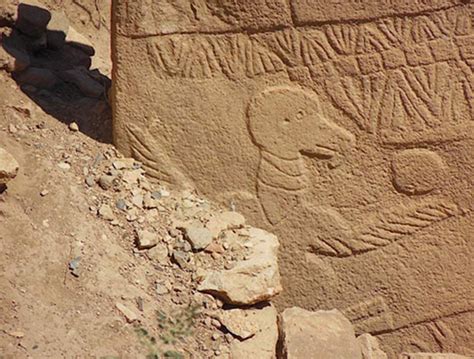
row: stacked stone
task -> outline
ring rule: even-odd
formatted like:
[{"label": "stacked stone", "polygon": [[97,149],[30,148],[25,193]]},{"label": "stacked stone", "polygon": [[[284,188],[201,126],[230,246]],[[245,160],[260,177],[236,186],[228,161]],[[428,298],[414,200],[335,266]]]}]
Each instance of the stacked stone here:
[{"label": "stacked stone", "polygon": [[[206,225],[210,230],[211,237],[218,237],[222,231],[233,230],[237,236],[231,237],[243,247],[249,250],[244,260],[238,262],[230,269],[212,271],[203,276],[202,281],[198,287],[199,291],[211,293],[233,309],[221,309],[214,314],[215,318],[220,322],[221,326],[234,336],[235,340],[231,344],[231,358],[275,358],[278,339],[277,311],[270,301],[273,297],[279,294],[282,290],[278,265],[278,253],[279,243],[276,236],[265,231],[244,225],[245,221],[244,217],[234,212],[224,212],[213,219]],[[195,232],[187,228],[186,232],[188,237]]]},{"label": "stacked stone", "polygon": [[[65,82],[73,84],[86,96],[97,98],[105,94],[105,87],[110,85],[105,78],[96,71],[90,71],[91,58],[94,54],[94,47],[88,39],[76,31],[70,24],[69,20],[63,11],[50,11],[41,4],[35,0],[18,1],[10,0],[0,5],[0,69],[13,73],[16,81],[30,91],[34,93],[36,89],[51,89]],[[41,59],[43,55],[48,57],[48,65]]]},{"label": "stacked stone", "polygon": [[215,270],[203,275],[197,290],[214,295],[226,305],[221,309],[217,310],[213,315],[223,328],[236,339],[231,343],[230,352],[231,358],[292,359],[322,358],[333,359],[387,359],[387,355],[380,349],[377,339],[369,334],[364,334],[356,338],[354,327],[348,319],[338,310],[312,312],[297,307],[289,308],[279,315],[270,301],[282,291],[278,263],[279,242],[276,236],[265,231],[245,225],[245,218],[236,212],[224,212],[213,217],[207,224],[202,226],[191,223],[182,225],[185,236],[195,250],[204,250],[212,245],[213,240],[225,234],[226,231],[233,231],[237,242],[243,247],[251,249],[244,260],[236,263],[231,269]]}]

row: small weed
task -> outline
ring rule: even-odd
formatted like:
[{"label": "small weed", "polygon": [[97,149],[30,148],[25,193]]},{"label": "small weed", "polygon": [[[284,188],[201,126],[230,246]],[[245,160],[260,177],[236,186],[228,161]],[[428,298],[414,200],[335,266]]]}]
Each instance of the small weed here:
[{"label": "small weed", "polygon": [[184,359],[183,353],[182,355],[181,353],[174,351],[167,351],[164,353],[164,357],[166,358],[177,359]]},{"label": "small weed", "polygon": [[[195,321],[199,314],[199,306],[191,305],[171,315],[168,315],[161,311],[157,312],[158,325],[160,332],[160,340],[164,345],[175,344],[180,340],[192,334]],[[146,355],[146,359],[160,359],[161,352],[157,339],[150,334],[145,328],[141,327],[136,329],[136,332],[143,346],[146,347],[148,354]],[[163,358],[176,359],[184,359],[184,355],[176,351],[169,350],[162,353]]]},{"label": "small weed", "polygon": [[175,344],[179,340],[190,335],[194,326],[195,320],[199,314],[199,307],[191,305],[172,316],[169,316],[162,312],[158,312],[158,325],[162,332],[160,336],[161,340],[166,344]]},{"label": "small weed", "polygon": [[147,330],[141,327],[136,329],[136,332],[143,346],[147,347],[148,354],[146,355],[146,359],[159,359],[159,352],[156,345],[157,343],[155,338],[149,334]]}]

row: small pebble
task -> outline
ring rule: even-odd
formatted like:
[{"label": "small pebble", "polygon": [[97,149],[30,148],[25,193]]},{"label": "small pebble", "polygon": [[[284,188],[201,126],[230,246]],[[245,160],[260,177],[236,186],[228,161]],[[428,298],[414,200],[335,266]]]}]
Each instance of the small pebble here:
[{"label": "small pebble", "polygon": [[26,335],[23,332],[19,331],[11,331],[13,332],[8,332],[7,334],[13,337],[20,339],[24,337]]},{"label": "small pebble", "polygon": [[161,199],[162,198],[162,194],[159,192],[154,191],[154,192],[151,193],[151,195],[152,199],[157,200]]},{"label": "small pebble", "polygon": [[70,164],[69,164],[65,162],[62,162],[58,164],[58,167],[63,170],[66,171],[67,171],[71,168]]},{"label": "small pebble", "polygon": [[95,179],[94,176],[88,176],[87,178],[86,176],[85,182],[89,187],[93,187],[95,183]]},{"label": "small pebble", "polygon": [[161,189],[159,192],[160,196],[163,197],[168,197],[170,196],[170,192],[164,189]]},{"label": "small pebble", "polygon": [[159,283],[156,284],[155,292],[159,295],[164,295],[168,293],[170,293],[169,292],[168,288],[164,285]]},{"label": "small pebble", "polygon": [[137,301],[137,307],[142,313],[144,309],[144,301],[142,297],[138,297],[136,301]]},{"label": "small pebble", "polygon": [[142,207],[143,209],[143,195],[139,194],[135,195],[134,195],[131,200],[132,204],[141,209]]},{"label": "small pebble", "polygon": [[123,199],[118,199],[116,202],[116,208],[123,211],[126,210],[127,205],[126,204],[125,200]]},{"label": "small pebble", "polygon": [[79,127],[77,123],[73,122],[69,124],[69,129],[73,132],[75,132],[79,131]]},{"label": "small pebble", "polygon": [[78,277],[79,277],[80,273],[79,272],[79,265],[81,258],[82,257],[77,257],[75,258],[69,262],[68,266],[70,271],[73,276]]},{"label": "small pebble", "polygon": [[211,323],[215,328],[219,328],[218,329],[222,327],[222,325],[219,320],[213,318],[211,321]]},{"label": "small pebble", "polygon": [[149,249],[157,245],[158,241],[158,239],[157,234],[146,230],[138,230],[137,232],[136,230],[136,235],[135,240],[138,248],[142,250],[145,249]]},{"label": "small pebble", "polygon": [[116,307],[124,316],[127,321],[127,322],[131,323],[138,320],[138,315],[132,310],[121,303],[116,303]]},{"label": "small pebble", "polygon": [[98,182],[99,184],[102,189],[107,190],[114,186],[115,181],[115,177],[113,176],[108,175],[104,175],[100,177]]},{"label": "small pebble", "polygon": [[190,258],[188,253],[180,251],[174,251],[172,255],[173,259],[178,266],[182,269],[186,269],[188,266],[188,262]]},{"label": "small pebble", "polygon": [[98,213],[100,217],[106,220],[111,221],[115,220],[115,217],[113,211],[109,205],[105,204],[103,204],[99,209]]}]

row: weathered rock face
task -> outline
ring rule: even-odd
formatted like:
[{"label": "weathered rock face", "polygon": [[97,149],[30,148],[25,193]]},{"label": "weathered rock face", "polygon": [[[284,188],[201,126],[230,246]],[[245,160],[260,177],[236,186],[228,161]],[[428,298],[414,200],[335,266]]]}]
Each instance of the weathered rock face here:
[{"label": "weathered rock face", "polygon": [[267,301],[279,294],[282,290],[278,264],[278,253],[279,243],[277,237],[263,230],[254,228],[243,229],[239,234],[239,238],[242,248],[246,247],[249,248],[250,252],[245,260],[238,261],[232,269],[211,272],[206,275],[202,283],[198,286],[198,290],[209,293],[221,298],[226,303],[234,305],[250,305]]},{"label": "weathered rock face", "polygon": [[218,319],[221,323],[236,339],[232,342],[231,349],[231,358],[237,359],[242,358],[276,359],[276,349],[278,338],[277,311],[272,305],[265,305],[259,308],[235,309],[227,311],[223,311],[218,315]]},{"label": "weathered rock face", "polygon": [[323,358],[354,359],[362,359],[361,349],[356,341],[354,330],[350,322],[338,310],[312,312],[296,307],[284,310],[281,316],[280,326],[281,338],[283,349],[283,358],[290,359]]},{"label": "weathered rock face", "polygon": [[[285,293],[277,300],[280,306],[298,305],[310,309],[340,309],[354,324],[358,335],[367,332],[377,335],[390,358],[415,348],[432,351],[454,351],[464,355],[473,351],[474,314],[472,265],[474,224],[472,183],[474,56],[473,3],[459,0],[413,1],[333,1],[305,0],[239,1],[217,0],[175,1],[116,1],[114,12],[114,88],[115,142],[121,151],[142,161],[151,175],[171,184],[196,187],[201,193],[243,213],[250,223],[276,234],[281,241],[280,262]],[[439,339],[440,326],[447,335]]]},{"label": "weathered rock face", "polygon": [[360,347],[362,354],[362,359],[387,359],[387,355],[380,349],[380,345],[377,339],[373,336],[369,334],[362,334],[356,339]]},{"label": "weathered rock face", "polygon": [[11,154],[4,149],[0,148],[0,187],[7,184],[11,179],[15,178],[18,172],[19,168],[19,164]]}]

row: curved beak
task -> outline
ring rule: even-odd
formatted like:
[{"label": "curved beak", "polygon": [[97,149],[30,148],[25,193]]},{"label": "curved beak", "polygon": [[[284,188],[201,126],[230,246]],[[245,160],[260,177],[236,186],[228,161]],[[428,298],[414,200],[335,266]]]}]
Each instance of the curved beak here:
[{"label": "curved beak", "polygon": [[302,154],[309,157],[316,157],[322,159],[332,159],[336,157],[340,158],[352,148],[355,146],[355,136],[351,133],[343,128],[323,118],[319,118],[318,121],[319,125],[316,133],[312,135],[310,140],[305,142],[309,145],[301,151]]}]

